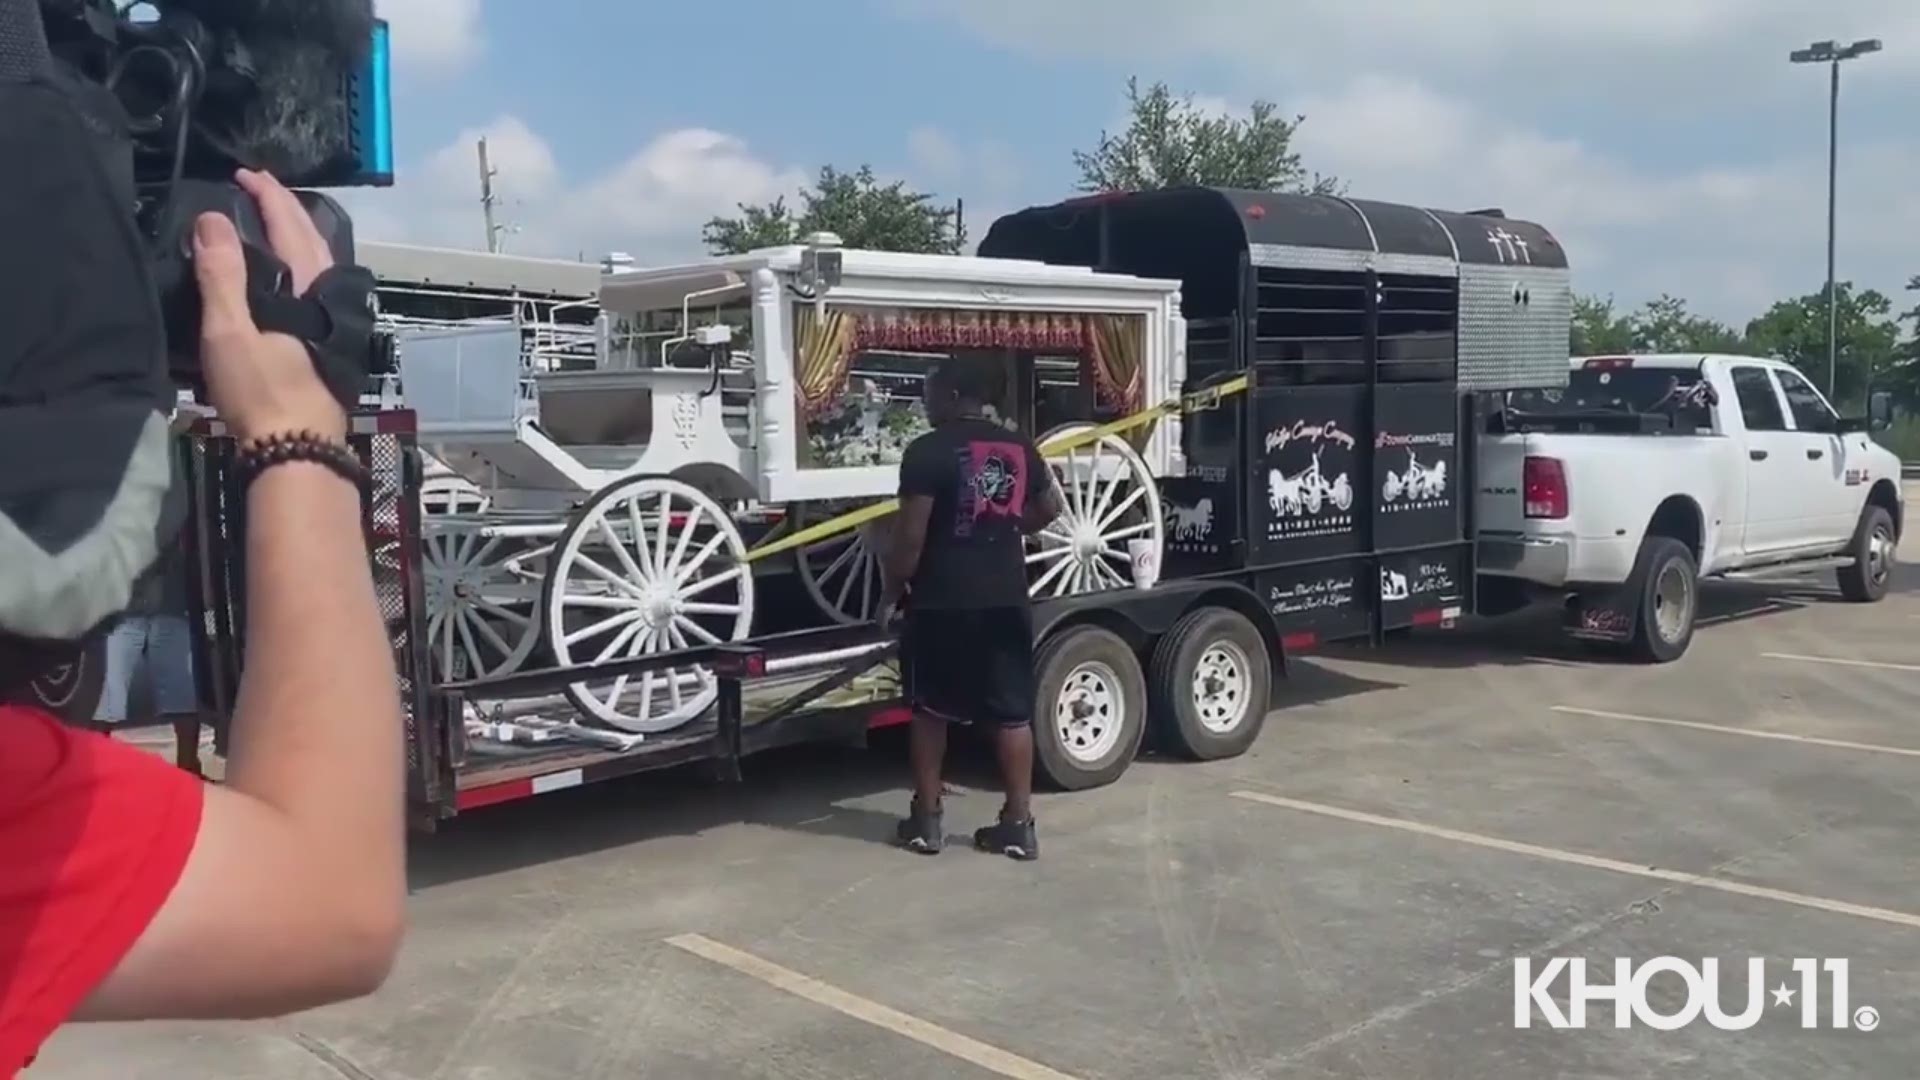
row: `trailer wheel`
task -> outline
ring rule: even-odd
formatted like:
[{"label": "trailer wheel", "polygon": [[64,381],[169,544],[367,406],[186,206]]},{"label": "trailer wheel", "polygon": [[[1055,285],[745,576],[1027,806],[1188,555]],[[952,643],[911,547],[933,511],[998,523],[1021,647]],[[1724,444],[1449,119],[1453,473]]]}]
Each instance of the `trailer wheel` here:
[{"label": "trailer wheel", "polygon": [[1120,637],[1100,627],[1085,625],[1068,628],[1045,643],[1036,658],[1036,693],[1034,725],[1037,768],[1045,782],[1061,790],[1081,790],[1110,784],[1126,771],[1139,750],[1146,727],[1147,697],[1145,678],[1136,655]]},{"label": "trailer wheel", "polygon": [[1154,714],[1163,720],[1165,733],[1178,753],[1192,760],[1214,760],[1242,755],[1260,735],[1271,698],[1271,661],[1265,640],[1247,617],[1224,607],[1205,607],[1186,615],[1159,641],[1150,666]]}]

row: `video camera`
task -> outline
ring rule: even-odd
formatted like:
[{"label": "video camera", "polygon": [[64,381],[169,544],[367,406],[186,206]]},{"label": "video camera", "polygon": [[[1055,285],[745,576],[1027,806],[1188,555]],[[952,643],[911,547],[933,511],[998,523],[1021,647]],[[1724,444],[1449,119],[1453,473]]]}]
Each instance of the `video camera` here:
[{"label": "video camera", "polygon": [[218,211],[233,219],[246,249],[253,314],[263,328],[287,331],[308,342],[321,376],[346,408],[356,403],[369,377],[392,370],[392,344],[373,334],[372,276],[354,265],[352,220],[334,199],[311,189],[297,193],[332,249],[339,272],[325,276],[305,298],[293,297],[286,267],[272,254],[255,204],[230,178],[241,167],[268,172],[292,188],[391,186],[393,177],[388,26],[374,16],[372,0],[29,0],[38,3],[50,51],[97,123],[100,154],[126,192],[151,256],[151,270],[166,328],[169,373],[177,384],[202,391],[198,366],[199,298],[189,259],[191,225],[202,212]]},{"label": "video camera", "polygon": [[134,583],[175,540],[185,516],[185,493],[172,464],[177,447],[167,424],[181,386],[204,392],[198,359],[200,301],[187,238],[199,214],[217,210],[233,220],[245,246],[250,306],[258,326],[291,334],[306,344],[316,370],[344,407],[356,405],[371,376],[391,369],[391,353],[376,342],[373,275],[355,265],[351,219],[335,200],[309,189],[297,195],[332,248],[336,263],[296,296],[289,268],[273,254],[257,206],[232,180],[239,167],[265,171],[295,189],[383,186],[393,182],[388,29],[364,0],[0,0],[0,407],[0,574],[0,695],[93,642],[129,602]]}]

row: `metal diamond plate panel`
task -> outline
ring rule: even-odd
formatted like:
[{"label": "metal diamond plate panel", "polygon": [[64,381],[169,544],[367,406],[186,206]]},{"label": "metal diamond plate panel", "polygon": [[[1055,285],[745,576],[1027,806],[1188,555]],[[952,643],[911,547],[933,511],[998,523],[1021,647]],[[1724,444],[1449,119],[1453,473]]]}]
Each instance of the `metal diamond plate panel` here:
[{"label": "metal diamond plate panel", "polygon": [[1459,388],[1486,391],[1526,387],[1563,386],[1567,383],[1572,299],[1569,272],[1562,268],[1462,264],[1459,269],[1460,305],[1459,330]]},{"label": "metal diamond plate panel", "polygon": [[1379,272],[1454,278],[1457,264],[1451,258],[1313,247],[1256,243],[1249,245],[1250,259],[1254,266],[1312,271],[1360,273],[1372,269]]}]

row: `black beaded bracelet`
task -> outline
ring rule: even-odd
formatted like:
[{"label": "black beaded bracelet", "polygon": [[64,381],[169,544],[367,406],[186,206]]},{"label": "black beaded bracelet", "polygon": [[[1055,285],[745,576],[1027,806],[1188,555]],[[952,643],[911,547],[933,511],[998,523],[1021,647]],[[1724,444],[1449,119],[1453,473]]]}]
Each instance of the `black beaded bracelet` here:
[{"label": "black beaded bracelet", "polygon": [[306,461],[322,465],[357,487],[364,486],[365,470],[354,451],[339,441],[325,438],[311,431],[270,435],[242,443],[236,462],[243,486],[248,485],[264,470],[278,464],[294,461]]}]

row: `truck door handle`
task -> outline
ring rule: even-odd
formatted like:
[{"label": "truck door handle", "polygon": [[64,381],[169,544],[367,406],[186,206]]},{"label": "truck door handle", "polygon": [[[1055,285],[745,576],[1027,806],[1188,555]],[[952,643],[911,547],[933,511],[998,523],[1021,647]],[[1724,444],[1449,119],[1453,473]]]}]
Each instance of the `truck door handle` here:
[{"label": "truck door handle", "polygon": [[1824,456],[1824,451],[1820,449],[1808,449],[1806,453],[1808,460],[1818,460]]},{"label": "truck door handle", "polygon": [[1768,451],[1762,450],[1749,450],[1749,458],[1754,461],[1763,461],[1767,459],[1769,455]]}]

